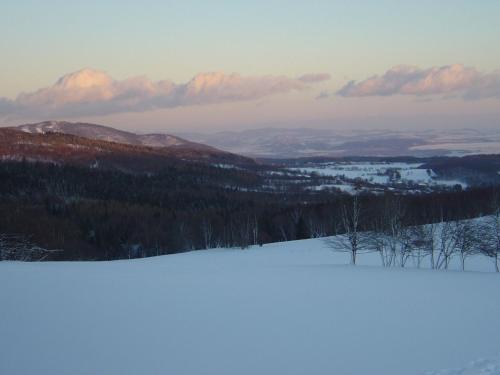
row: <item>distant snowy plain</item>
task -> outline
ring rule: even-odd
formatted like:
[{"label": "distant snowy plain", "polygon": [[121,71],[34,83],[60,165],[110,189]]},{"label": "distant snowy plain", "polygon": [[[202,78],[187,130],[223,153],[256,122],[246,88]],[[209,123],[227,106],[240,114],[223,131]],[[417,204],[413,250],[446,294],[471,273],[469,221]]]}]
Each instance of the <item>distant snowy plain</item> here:
[{"label": "distant snowy plain", "polygon": [[87,374],[264,375],[335,374],[339,375],[500,374],[500,275],[493,272],[493,264],[483,257],[470,258],[468,265],[469,272],[390,268],[380,268],[375,254],[361,255],[359,266],[349,266],[347,255],[333,252],[319,239],[255,246],[247,250],[231,249],[208,250],[132,261],[39,263],[0,262],[0,374],[13,375],[23,374],[72,375]]}]

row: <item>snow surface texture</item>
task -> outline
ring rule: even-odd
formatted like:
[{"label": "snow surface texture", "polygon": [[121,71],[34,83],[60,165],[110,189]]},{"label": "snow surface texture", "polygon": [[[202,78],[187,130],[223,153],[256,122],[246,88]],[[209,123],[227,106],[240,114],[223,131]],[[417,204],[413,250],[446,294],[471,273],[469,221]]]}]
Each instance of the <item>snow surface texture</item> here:
[{"label": "snow surface texture", "polygon": [[500,357],[492,359],[480,359],[470,362],[466,367],[446,370],[436,371],[427,372],[426,375],[500,375]]},{"label": "snow surface texture", "polygon": [[[245,250],[210,250],[131,261],[42,263],[0,262],[0,374],[16,375],[21,374],[108,374],[273,375],[336,374],[340,375],[499,374],[500,334],[500,275],[493,272],[466,272],[374,267],[379,261],[375,254],[360,255],[360,266],[347,266],[348,254],[334,253],[319,239],[265,245]],[[494,267],[486,258],[470,259],[469,269],[492,271]]]}]

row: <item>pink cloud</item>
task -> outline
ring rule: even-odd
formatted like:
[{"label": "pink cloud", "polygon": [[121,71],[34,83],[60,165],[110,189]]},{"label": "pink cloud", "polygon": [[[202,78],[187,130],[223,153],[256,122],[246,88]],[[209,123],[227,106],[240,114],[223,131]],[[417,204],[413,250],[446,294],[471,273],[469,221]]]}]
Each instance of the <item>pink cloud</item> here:
[{"label": "pink cloud", "polygon": [[281,76],[262,76],[246,77],[238,74],[210,73],[202,73],[197,75],[187,83],[177,84],[167,80],[161,81],[152,81],[145,77],[136,77],[118,81],[102,71],[93,69],[84,69],[64,76],[53,85],[33,92],[23,93],[13,100],[0,98],[0,115],[59,117],[102,115],[125,112],[140,112],[154,109],[258,99],[268,96],[293,91],[299,91],[308,88],[308,84],[312,84],[326,79],[327,74],[311,74],[296,78]]},{"label": "pink cloud", "polygon": [[411,66],[395,66],[382,75],[373,76],[360,82],[352,81],[347,84],[338,91],[337,95],[348,97],[406,95],[413,95],[422,96],[427,95],[460,94],[467,99],[478,99],[488,97],[498,97],[500,93],[500,77],[499,73],[484,74],[473,68],[458,64],[439,67],[433,67],[426,69],[421,69]]}]

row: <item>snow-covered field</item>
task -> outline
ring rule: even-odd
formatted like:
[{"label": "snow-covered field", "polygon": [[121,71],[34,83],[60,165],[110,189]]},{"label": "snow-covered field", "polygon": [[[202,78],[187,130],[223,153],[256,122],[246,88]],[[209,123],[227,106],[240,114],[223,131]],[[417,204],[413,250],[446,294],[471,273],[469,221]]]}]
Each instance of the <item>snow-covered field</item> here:
[{"label": "snow-covered field", "polygon": [[[319,163],[313,167],[291,168],[293,170],[302,171],[306,173],[315,173],[325,176],[342,176],[350,180],[359,179],[376,184],[386,185],[399,182],[407,182],[431,186],[436,185],[452,186],[458,184],[464,188],[468,186],[462,181],[452,180],[454,181],[438,179],[433,171],[421,167],[423,163],[387,162],[330,162],[328,163]],[[397,171],[400,176],[391,179],[389,175],[388,171]]]},{"label": "snow-covered field", "polygon": [[360,256],[360,266],[348,266],[346,254],[332,253],[320,239],[266,245],[246,250],[210,250],[131,261],[98,262],[30,263],[0,262],[0,374],[12,375],[23,374],[97,374],[254,375],[303,374],[375,375],[450,374],[500,374],[500,275],[493,272],[493,265],[483,257],[472,258],[467,266],[475,272],[440,271],[378,267],[376,255]]}]

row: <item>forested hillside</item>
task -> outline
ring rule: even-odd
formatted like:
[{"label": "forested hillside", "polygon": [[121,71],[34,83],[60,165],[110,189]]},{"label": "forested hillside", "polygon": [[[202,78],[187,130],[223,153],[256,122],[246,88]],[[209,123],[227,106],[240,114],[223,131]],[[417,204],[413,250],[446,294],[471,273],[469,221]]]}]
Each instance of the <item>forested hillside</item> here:
[{"label": "forested hillside", "polygon": [[[85,167],[23,162],[1,162],[0,170],[0,233],[8,237],[11,243],[22,243],[26,260],[47,259],[93,259],[98,260],[141,257],[215,247],[247,247],[248,245],[325,236],[345,231],[342,220],[343,208],[351,206],[353,198],[347,194],[296,190],[265,192],[258,189],[263,180],[258,174],[236,169],[221,168],[194,163],[171,165],[154,174],[134,174],[113,170],[94,169]],[[388,192],[383,195],[363,194],[358,197],[361,210],[359,229],[368,230],[388,224],[387,217],[394,214],[394,206],[398,207],[397,214],[403,226],[485,215],[493,211],[492,200],[495,188],[483,188],[430,194],[398,195]],[[38,247],[49,251],[40,256]],[[38,250],[30,253],[30,247]]]}]

